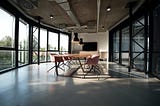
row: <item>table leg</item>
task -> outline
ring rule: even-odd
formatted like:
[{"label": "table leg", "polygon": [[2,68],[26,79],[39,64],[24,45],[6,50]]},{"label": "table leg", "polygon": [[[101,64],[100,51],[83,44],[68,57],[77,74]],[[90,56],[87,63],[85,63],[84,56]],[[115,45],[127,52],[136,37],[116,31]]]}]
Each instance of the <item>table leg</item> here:
[{"label": "table leg", "polygon": [[55,62],[55,69],[57,77],[58,75],[58,70],[59,64],[58,66],[57,62]]}]

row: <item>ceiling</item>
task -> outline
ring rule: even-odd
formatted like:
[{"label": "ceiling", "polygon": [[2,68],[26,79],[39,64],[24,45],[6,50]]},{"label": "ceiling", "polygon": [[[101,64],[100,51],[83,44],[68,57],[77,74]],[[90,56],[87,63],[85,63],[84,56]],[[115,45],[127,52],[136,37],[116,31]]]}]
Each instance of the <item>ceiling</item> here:
[{"label": "ceiling", "polygon": [[[39,16],[43,19],[39,20],[43,23],[53,27],[64,31],[68,31],[82,33],[87,33],[104,32],[109,29],[111,28],[118,22],[124,18],[128,16],[128,8],[126,8],[127,4],[130,2],[136,1],[134,0],[7,0],[11,3],[27,16],[31,18],[33,18]],[[135,11],[145,0],[135,0],[138,1],[136,6],[134,7]],[[107,7],[111,7],[111,11],[106,11]],[[51,19],[50,16],[54,16]]]}]

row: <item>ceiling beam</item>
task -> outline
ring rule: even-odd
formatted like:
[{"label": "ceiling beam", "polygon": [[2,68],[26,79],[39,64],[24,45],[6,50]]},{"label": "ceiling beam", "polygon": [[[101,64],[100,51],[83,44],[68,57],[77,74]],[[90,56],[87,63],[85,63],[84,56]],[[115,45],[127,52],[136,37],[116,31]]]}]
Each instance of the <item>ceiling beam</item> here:
[{"label": "ceiling beam", "polygon": [[101,0],[97,0],[97,33],[99,29],[99,22],[100,10]]},{"label": "ceiling beam", "polygon": [[68,15],[78,28],[79,26],[80,28],[80,24],[76,16],[73,12],[70,7],[70,5],[68,1],[69,0],[55,0],[59,5],[61,8],[65,10]]}]

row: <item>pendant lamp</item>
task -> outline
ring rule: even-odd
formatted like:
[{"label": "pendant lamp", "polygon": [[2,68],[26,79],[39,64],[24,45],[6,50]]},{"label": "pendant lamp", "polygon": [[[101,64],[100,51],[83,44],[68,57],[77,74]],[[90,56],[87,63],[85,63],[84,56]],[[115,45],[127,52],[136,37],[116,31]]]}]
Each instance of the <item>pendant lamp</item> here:
[{"label": "pendant lamp", "polygon": [[79,44],[82,45],[83,45],[83,38],[80,38]]},{"label": "pendant lamp", "polygon": [[74,37],[73,42],[75,42],[79,43],[78,33],[74,33]]}]

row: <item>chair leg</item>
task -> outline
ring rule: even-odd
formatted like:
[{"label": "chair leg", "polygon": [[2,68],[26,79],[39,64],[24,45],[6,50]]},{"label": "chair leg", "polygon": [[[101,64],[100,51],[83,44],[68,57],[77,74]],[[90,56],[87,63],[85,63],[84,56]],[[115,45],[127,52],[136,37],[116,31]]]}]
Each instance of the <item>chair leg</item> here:
[{"label": "chair leg", "polygon": [[93,69],[95,67],[92,66],[90,70],[86,72],[86,74],[84,74],[84,79],[86,75],[88,75],[88,73],[90,73]]},{"label": "chair leg", "polygon": [[[60,65],[60,61],[57,66],[57,68],[59,68],[64,71],[64,69],[59,66],[64,65],[63,63],[61,64]],[[54,68],[56,68],[56,66],[51,67],[49,70],[46,71],[48,72]]]},{"label": "chair leg", "polygon": [[64,68],[65,63],[64,65],[64,63],[61,63],[59,62],[57,67],[64,71],[66,70],[60,67],[62,64]]},{"label": "chair leg", "polygon": [[93,69],[94,73],[97,73],[97,78],[99,74],[100,76],[101,72],[98,67],[99,66],[91,66],[91,69],[90,70],[86,72],[86,74],[84,74],[84,79],[86,75],[88,75],[88,73],[90,73]]},{"label": "chair leg", "polygon": [[99,71],[99,66],[96,65],[95,67],[95,71],[98,72],[96,73],[100,75],[101,73],[100,69]]},{"label": "chair leg", "polygon": [[56,67],[54,66],[47,71],[48,72],[54,68]]},{"label": "chair leg", "polygon": [[65,65],[69,68],[71,68],[69,64],[70,64],[68,60],[66,63],[62,63]]}]

